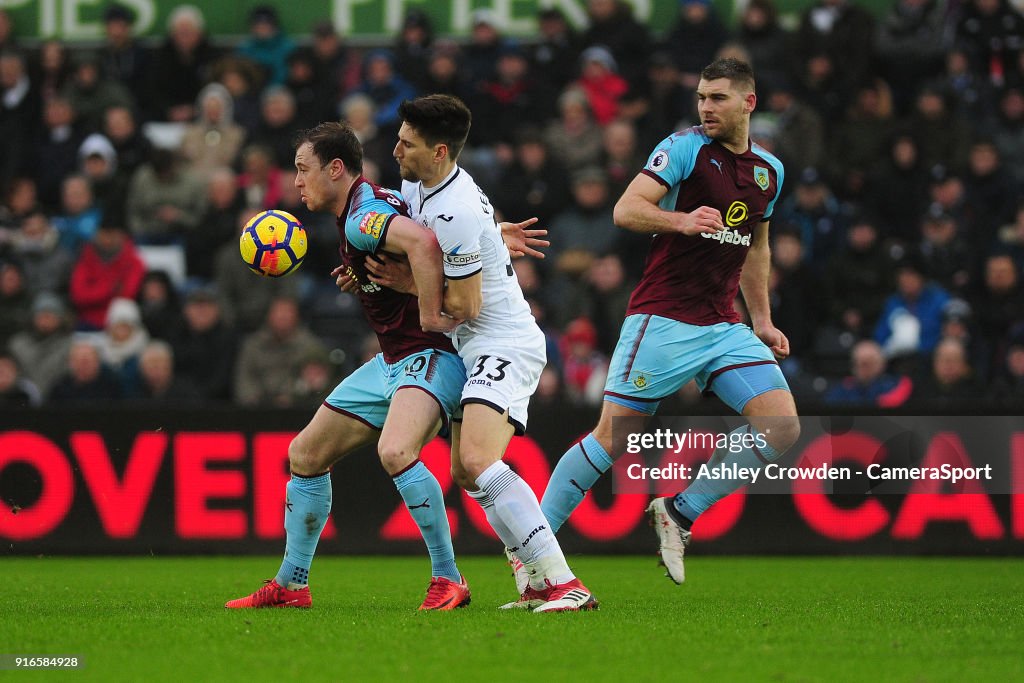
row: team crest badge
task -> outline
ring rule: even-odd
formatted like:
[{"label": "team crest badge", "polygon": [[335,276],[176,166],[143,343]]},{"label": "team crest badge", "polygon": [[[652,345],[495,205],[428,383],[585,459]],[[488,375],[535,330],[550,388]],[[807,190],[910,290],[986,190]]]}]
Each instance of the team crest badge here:
[{"label": "team crest badge", "polygon": [[639,389],[644,389],[648,384],[648,380],[645,375],[639,373],[633,381],[634,385]]},{"label": "team crest badge", "polygon": [[768,169],[760,166],[754,166],[753,173],[754,171],[754,179],[759,188],[765,191],[768,189],[770,180],[769,177]]}]

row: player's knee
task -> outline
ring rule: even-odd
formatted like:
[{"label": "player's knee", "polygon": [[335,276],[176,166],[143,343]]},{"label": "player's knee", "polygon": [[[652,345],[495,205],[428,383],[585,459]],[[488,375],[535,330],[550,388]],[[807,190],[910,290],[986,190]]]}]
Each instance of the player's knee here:
[{"label": "player's knee", "polygon": [[465,490],[476,490],[476,486],[475,479],[459,464],[453,464],[451,468],[451,473],[453,481],[461,488]]},{"label": "player's knee", "polygon": [[763,430],[764,435],[767,442],[772,448],[780,456],[790,449],[798,440],[801,432],[801,428],[798,416],[778,418],[773,419],[770,428]]},{"label": "player's knee", "polygon": [[495,459],[476,452],[463,450],[460,456],[461,463],[464,473],[474,484],[481,474],[491,465],[495,462]]},{"label": "player's knee", "polygon": [[329,465],[324,463],[324,458],[319,454],[305,446],[297,438],[292,440],[289,445],[288,452],[290,472],[303,476],[313,476],[321,473],[326,470]]},{"label": "player's knee", "polygon": [[407,444],[392,442],[386,442],[382,439],[378,446],[378,453],[382,466],[389,474],[393,475],[403,470],[416,460],[419,450]]}]

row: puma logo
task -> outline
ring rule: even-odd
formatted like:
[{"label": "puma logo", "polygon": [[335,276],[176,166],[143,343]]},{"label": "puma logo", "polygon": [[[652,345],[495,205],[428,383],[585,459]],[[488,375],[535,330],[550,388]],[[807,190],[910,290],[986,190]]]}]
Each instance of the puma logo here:
[{"label": "puma logo", "polygon": [[429,498],[424,500],[421,504],[415,505],[410,505],[408,509],[411,511],[412,510],[420,508],[429,508],[430,506],[429,502]]}]

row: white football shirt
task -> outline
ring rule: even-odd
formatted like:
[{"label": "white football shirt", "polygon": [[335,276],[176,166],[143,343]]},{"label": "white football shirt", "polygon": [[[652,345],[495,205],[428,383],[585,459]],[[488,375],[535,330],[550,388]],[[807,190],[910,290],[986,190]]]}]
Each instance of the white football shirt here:
[{"label": "white football shirt", "polygon": [[482,303],[480,316],[456,328],[455,333],[461,339],[469,334],[505,337],[515,337],[537,326],[524,297],[494,216],[494,211],[487,196],[477,185],[468,172],[456,165],[451,173],[439,185],[425,189],[420,182],[403,181],[402,193],[407,201],[413,219],[435,232],[443,254],[445,276],[450,280],[466,278],[482,271]]}]

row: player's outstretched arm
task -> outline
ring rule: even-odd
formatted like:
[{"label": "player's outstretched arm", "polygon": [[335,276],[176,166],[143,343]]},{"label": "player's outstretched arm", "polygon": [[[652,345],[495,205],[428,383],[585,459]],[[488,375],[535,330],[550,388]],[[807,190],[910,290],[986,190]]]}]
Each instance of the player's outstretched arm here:
[{"label": "player's outstretched arm", "polygon": [[669,233],[680,233],[688,235],[717,232],[724,228],[720,212],[712,207],[702,206],[689,213],[663,210],[658,204],[668,191],[666,187],[649,176],[642,173],[634,178],[614,207],[613,217],[616,225],[630,231],[644,234]]},{"label": "player's outstretched arm", "polygon": [[397,216],[389,224],[383,251],[405,255],[408,259],[419,298],[421,325],[425,330],[443,332],[451,331],[458,322],[442,315],[443,287],[443,273],[440,248],[433,233],[423,228],[408,218]]},{"label": "player's outstretched arm", "polygon": [[547,235],[547,229],[526,229],[538,221],[535,216],[518,223],[506,222],[499,223],[503,241],[513,260],[526,256],[541,259],[545,258],[545,254],[536,249],[550,246],[550,242],[539,238]]},{"label": "player's outstretched arm", "polygon": [[769,299],[768,284],[771,265],[768,235],[768,222],[763,221],[754,228],[752,244],[748,251],[740,277],[740,286],[751,320],[755,334],[770,348],[777,358],[781,359],[789,356],[789,342],[785,335],[772,324]]}]

